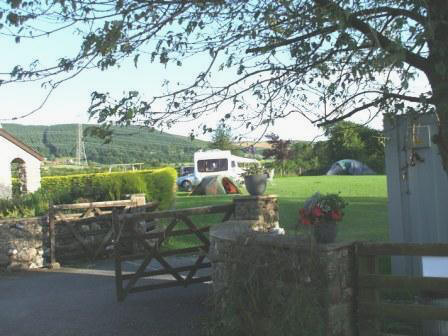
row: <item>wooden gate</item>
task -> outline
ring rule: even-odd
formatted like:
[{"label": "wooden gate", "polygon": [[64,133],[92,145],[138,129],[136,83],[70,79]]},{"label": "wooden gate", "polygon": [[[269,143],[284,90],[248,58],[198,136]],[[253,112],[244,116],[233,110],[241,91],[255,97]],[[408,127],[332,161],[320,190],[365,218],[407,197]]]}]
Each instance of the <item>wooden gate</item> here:
[{"label": "wooden gate", "polygon": [[58,260],[57,254],[63,250],[63,241],[69,241],[71,245],[81,249],[83,257],[90,260],[95,260],[104,253],[107,246],[112,244],[113,231],[112,218],[112,209],[115,209],[118,213],[137,212],[145,212],[150,211],[157,207],[159,203],[150,203],[144,204],[140,198],[136,199],[102,202],[83,203],[71,204],[50,205],[49,210],[50,261],[53,266]]},{"label": "wooden gate", "polygon": [[[118,301],[123,301],[128,294],[156,289],[178,286],[185,286],[196,283],[206,282],[211,280],[210,276],[196,276],[199,269],[209,268],[211,264],[205,260],[209,250],[210,243],[208,237],[209,225],[200,227],[193,223],[191,217],[212,214],[224,214],[222,221],[226,221],[233,215],[234,204],[195,208],[134,214],[125,214],[121,215],[116,212],[113,214],[115,263],[116,291]],[[189,247],[171,249],[166,246],[168,239],[172,237],[186,236],[191,235],[196,238],[197,244]],[[188,254],[195,255],[196,259],[193,264],[185,266],[172,266],[165,257]],[[137,232],[133,223],[137,221],[145,221],[150,223],[163,219],[169,222],[165,225],[158,223],[154,224],[148,232]],[[167,274],[172,276],[174,281],[147,284],[136,286],[138,280],[142,278],[148,279]],[[125,274],[122,269],[122,262],[139,260],[137,271]],[[128,255],[123,247],[130,241],[140,246],[141,252]],[[155,270],[146,270],[152,260],[156,260],[162,268]],[[130,235],[123,235],[125,227],[131,227],[133,231]]]},{"label": "wooden gate", "polygon": [[[359,335],[384,335],[381,325],[385,320],[394,321],[403,321],[409,325],[413,325],[413,330],[423,327],[419,321],[448,320],[448,307],[432,304],[437,300],[448,298],[448,278],[438,277],[423,277],[382,274],[379,269],[379,258],[386,256],[425,256],[448,257],[448,244],[385,243],[356,243],[356,261],[358,271],[356,275],[357,281],[357,311],[359,331]],[[429,323],[424,330],[416,331],[418,335],[446,335],[448,324],[440,323]],[[429,332],[427,328],[444,330],[444,332]]]}]

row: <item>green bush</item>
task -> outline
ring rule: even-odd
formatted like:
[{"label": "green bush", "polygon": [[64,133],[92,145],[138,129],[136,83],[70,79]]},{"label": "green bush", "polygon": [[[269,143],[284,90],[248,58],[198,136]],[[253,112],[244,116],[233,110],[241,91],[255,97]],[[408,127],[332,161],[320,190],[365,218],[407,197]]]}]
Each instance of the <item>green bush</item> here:
[{"label": "green bush", "polygon": [[124,199],[128,194],[137,193],[145,193],[147,200],[159,201],[161,210],[169,208],[174,200],[176,188],[175,182],[177,175],[175,169],[167,167],[159,169],[130,172],[120,172],[89,174],[84,174],[64,176],[43,177],[41,183],[41,188],[52,200],[55,204],[66,203],[71,203],[80,198],[87,199],[94,201],[102,201]]},{"label": "green bush", "polygon": [[144,180],[148,190],[146,194],[148,199],[160,202],[159,209],[165,209],[170,208],[174,201],[176,193],[176,185],[177,173],[174,168],[164,168],[160,169],[154,170],[152,175],[148,174],[145,174],[142,176]]},{"label": "green bush", "polygon": [[43,215],[48,212],[48,207],[49,199],[46,194],[42,191],[38,191],[33,193],[27,194],[9,199],[0,199],[0,218],[5,218],[28,217],[39,216]]}]

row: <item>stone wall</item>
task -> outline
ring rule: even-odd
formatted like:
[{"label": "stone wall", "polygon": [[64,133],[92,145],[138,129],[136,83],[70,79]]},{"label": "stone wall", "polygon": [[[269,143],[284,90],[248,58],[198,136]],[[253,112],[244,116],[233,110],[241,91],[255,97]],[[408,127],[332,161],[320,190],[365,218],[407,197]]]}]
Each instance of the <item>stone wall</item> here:
[{"label": "stone wall", "polygon": [[[264,283],[268,293],[276,285],[283,293],[286,288],[299,288],[303,285],[303,290],[314,288],[318,296],[314,302],[326,302],[322,306],[324,312],[321,317],[326,330],[320,335],[333,336],[348,336],[355,335],[354,308],[354,248],[352,243],[338,244],[326,244],[318,245],[310,238],[303,235],[287,234],[289,235],[277,234],[282,230],[271,230],[270,225],[264,226],[260,224],[266,221],[262,211],[258,219],[247,216],[251,209],[235,211],[235,219],[212,227],[210,234],[211,242],[209,256],[212,263],[212,275],[215,297],[224,300],[216,305],[224,307],[230,303],[226,302],[226,293],[235,281],[234,277],[239,261],[243,265],[242,272],[253,277],[253,268],[266,267],[262,273],[262,281],[256,284]],[[278,212],[274,215],[268,212],[273,208],[259,207],[269,214],[268,218],[278,218]],[[317,261],[313,264],[314,269],[310,269],[310,257]],[[308,317],[301,315],[296,319],[303,319]],[[280,321],[270,321],[272,326]],[[274,279],[269,279],[270,275],[274,275]],[[247,201],[238,205],[251,203]],[[276,200],[269,204],[276,204]],[[237,202],[234,207],[238,209]]]},{"label": "stone wall", "polygon": [[[76,221],[71,222],[74,230],[78,232],[86,247],[90,249],[88,253],[83,245],[74,235],[68,224],[57,221],[55,225],[55,252],[56,262],[61,263],[72,263],[78,260],[84,260],[93,257],[92,253],[98,249],[106,235],[108,233],[112,226],[111,222],[96,222],[78,225]],[[97,257],[109,257],[111,252],[111,243],[106,244],[106,249]]]},{"label": "stone wall", "polygon": [[329,335],[355,335],[356,331],[354,318],[355,304],[354,290],[355,286],[355,265],[354,246],[351,242],[344,244],[331,244],[318,246],[318,252],[323,261],[324,271],[327,276],[327,292],[329,305],[328,310]]},{"label": "stone wall", "polygon": [[0,221],[0,270],[24,270],[42,267],[44,264],[44,253],[46,252],[44,246],[45,227],[47,226],[47,216],[42,217],[30,218],[23,219],[5,220]]},{"label": "stone wall", "polygon": [[[49,266],[50,245],[48,229],[48,216],[43,217],[16,219],[4,220],[0,221],[0,271],[15,271],[39,268],[45,266]],[[85,248],[74,236],[70,228],[64,222],[59,222],[55,224],[56,262],[60,264],[69,264],[80,260],[84,260],[94,257],[90,253],[86,252]],[[90,250],[89,252],[96,251],[101,244],[111,228],[111,222],[91,223],[79,225],[72,221],[75,228],[79,233],[85,244]],[[106,258],[111,256],[113,251],[110,240],[103,250],[95,257],[100,258]]]}]

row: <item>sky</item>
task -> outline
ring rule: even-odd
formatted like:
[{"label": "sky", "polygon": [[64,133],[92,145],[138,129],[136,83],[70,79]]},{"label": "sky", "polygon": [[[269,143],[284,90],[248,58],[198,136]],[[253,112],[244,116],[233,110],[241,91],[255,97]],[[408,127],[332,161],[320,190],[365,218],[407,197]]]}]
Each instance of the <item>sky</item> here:
[{"label": "sky", "polygon": [[[0,87],[0,123],[12,122],[30,125],[48,125],[70,123],[94,123],[88,118],[87,111],[90,101],[90,95],[92,91],[107,92],[118,98],[126,91],[137,90],[149,98],[154,94],[161,94],[161,82],[166,78],[186,83],[200,68],[201,58],[191,60],[187,66],[180,67],[172,66],[165,68],[160,64],[141,61],[137,69],[130,59],[122,64],[120,68],[116,68],[105,71],[95,70],[88,70],[58,87],[38,111],[27,117],[12,121],[7,120],[29,113],[41,105],[49,90],[41,88],[39,83],[26,83],[14,84]],[[37,57],[45,65],[49,65],[60,57],[76,52],[80,40],[77,36],[64,32],[50,38],[43,38],[36,40],[23,40],[18,44],[11,38],[0,36],[0,50],[2,50],[0,72],[10,71],[16,64],[28,64]],[[282,139],[303,140],[312,140],[321,138],[323,131],[313,125],[303,117],[295,115],[289,118],[277,120],[274,126],[268,130],[280,135]],[[198,120],[188,123],[179,123],[165,132],[186,136],[202,122],[206,121],[210,125],[217,125],[219,118],[211,116],[206,120]],[[369,125],[374,128],[382,129],[382,116],[378,116]],[[244,135],[248,141],[258,139],[261,134],[261,129],[253,133]],[[361,123],[366,123],[366,114],[360,114],[350,120]],[[198,137],[209,141],[211,135],[203,136]]]}]

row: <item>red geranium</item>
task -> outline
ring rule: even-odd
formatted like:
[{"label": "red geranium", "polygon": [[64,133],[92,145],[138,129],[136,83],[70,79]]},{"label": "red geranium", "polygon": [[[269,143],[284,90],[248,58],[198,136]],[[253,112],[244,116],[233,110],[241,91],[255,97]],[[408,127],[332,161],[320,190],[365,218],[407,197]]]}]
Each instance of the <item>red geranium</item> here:
[{"label": "red geranium", "polygon": [[331,218],[332,219],[336,221],[338,221],[342,219],[342,215],[341,211],[337,210],[332,210],[330,214]]},{"label": "red geranium", "polygon": [[320,217],[324,214],[322,210],[319,206],[315,206],[317,207],[312,208],[311,214],[316,217]]},{"label": "red geranium", "polygon": [[305,217],[301,219],[303,225],[310,225],[311,223],[311,221],[307,218]]},{"label": "red geranium", "polygon": [[303,225],[310,225],[311,223],[311,221],[308,216],[307,211],[303,208],[299,209],[300,219]]},{"label": "red geranium", "polygon": [[330,221],[338,221],[342,220],[344,213],[343,215],[342,209],[346,207],[346,202],[337,194],[330,194],[324,195],[317,193],[305,202],[305,206],[299,210],[300,218],[300,222],[304,225],[317,225]]}]

